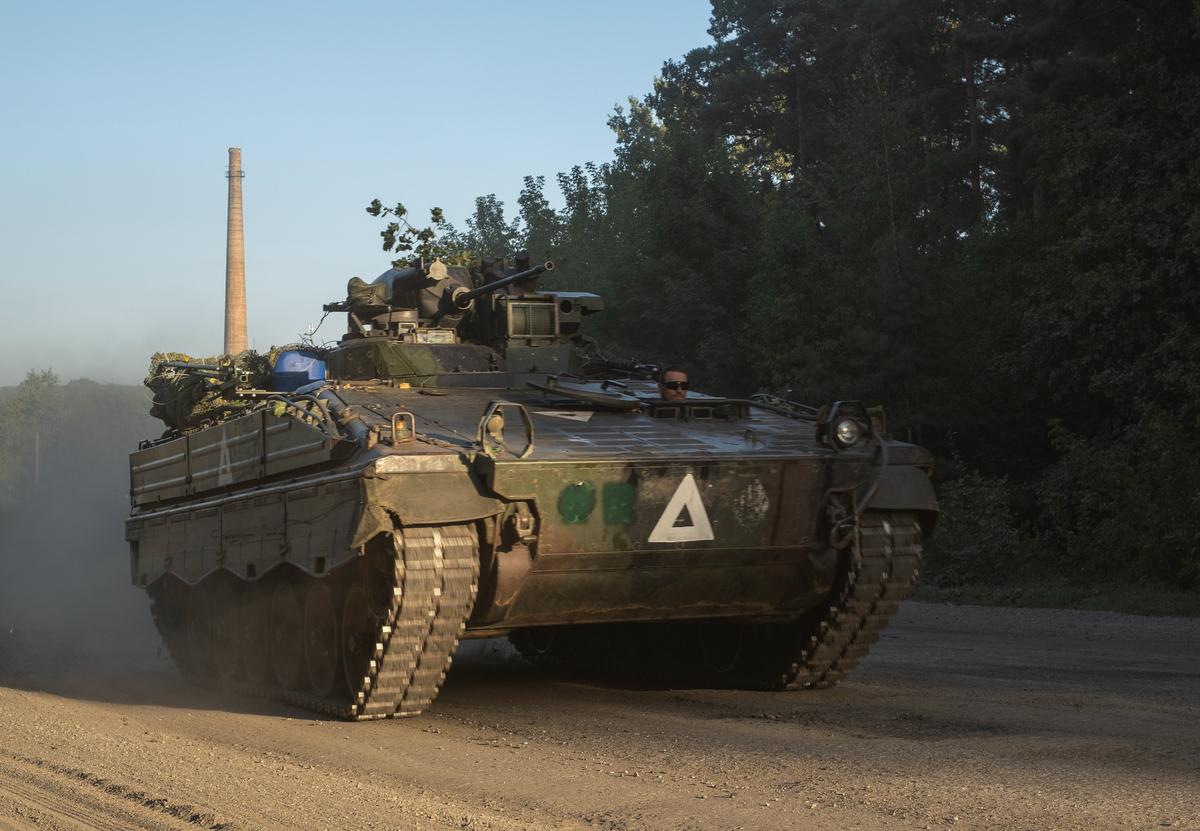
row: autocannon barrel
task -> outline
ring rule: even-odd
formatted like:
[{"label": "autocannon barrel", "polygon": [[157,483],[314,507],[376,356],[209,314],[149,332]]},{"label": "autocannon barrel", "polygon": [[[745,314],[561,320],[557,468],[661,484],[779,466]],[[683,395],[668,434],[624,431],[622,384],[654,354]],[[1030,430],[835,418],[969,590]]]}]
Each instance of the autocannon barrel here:
[{"label": "autocannon barrel", "polygon": [[456,292],[453,298],[455,305],[463,309],[467,308],[474,299],[485,295],[516,282],[533,277],[554,269],[554,264],[551,260],[531,268],[502,278],[467,291]]}]

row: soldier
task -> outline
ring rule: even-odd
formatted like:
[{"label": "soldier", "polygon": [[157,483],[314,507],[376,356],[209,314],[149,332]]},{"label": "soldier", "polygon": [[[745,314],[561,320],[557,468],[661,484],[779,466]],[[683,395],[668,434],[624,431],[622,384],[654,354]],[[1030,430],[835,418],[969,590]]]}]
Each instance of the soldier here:
[{"label": "soldier", "polygon": [[661,372],[658,383],[660,395],[664,400],[671,401],[682,400],[686,398],[689,385],[687,372],[682,368],[675,366],[668,366]]}]

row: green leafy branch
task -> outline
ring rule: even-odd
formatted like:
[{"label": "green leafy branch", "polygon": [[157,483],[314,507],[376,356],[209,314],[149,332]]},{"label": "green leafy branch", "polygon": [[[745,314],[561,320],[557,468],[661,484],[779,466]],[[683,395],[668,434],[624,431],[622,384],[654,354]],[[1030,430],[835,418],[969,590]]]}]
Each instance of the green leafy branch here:
[{"label": "green leafy branch", "polygon": [[440,259],[450,264],[459,264],[463,257],[457,231],[445,218],[441,207],[435,207],[430,210],[430,223],[422,228],[409,222],[409,212],[405,205],[398,203],[391,207],[384,206],[380,199],[373,199],[365,209],[372,217],[391,219],[380,233],[383,250],[401,255],[391,263],[395,267],[403,267],[411,265],[419,259],[429,261]]}]

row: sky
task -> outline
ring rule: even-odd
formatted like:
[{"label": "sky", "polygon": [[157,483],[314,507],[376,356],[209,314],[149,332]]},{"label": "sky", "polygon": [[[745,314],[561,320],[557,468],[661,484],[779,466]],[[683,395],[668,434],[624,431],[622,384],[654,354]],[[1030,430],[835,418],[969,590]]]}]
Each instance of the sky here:
[{"label": "sky", "polygon": [[[363,211],[372,198],[405,203],[419,220],[435,205],[461,227],[477,196],[496,193],[512,214],[524,175],[554,176],[576,164],[611,160],[614,137],[605,124],[614,107],[649,91],[664,62],[709,42],[707,0],[606,0],[602,3],[527,2],[369,3],[258,2],[185,4],[146,2],[35,3],[0,0],[0,155],[6,160],[0,204],[0,385],[18,383],[29,369],[53,369],[63,381],[83,377],[104,382],[139,383],[155,350],[214,355],[222,345],[228,147],[242,148],[249,334],[254,349],[289,342],[320,319],[322,303],[342,298],[349,276],[375,277],[390,265],[377,235],[383,224]],[[335,338],[344,323],[330,318],[318,335]]]}]

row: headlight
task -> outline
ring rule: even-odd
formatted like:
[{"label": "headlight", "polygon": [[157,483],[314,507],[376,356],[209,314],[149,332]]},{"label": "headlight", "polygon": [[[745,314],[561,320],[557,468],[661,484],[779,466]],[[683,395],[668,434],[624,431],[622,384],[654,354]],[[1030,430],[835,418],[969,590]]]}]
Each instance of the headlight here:
[{"label": "headlight", "polygon": [[836,451],[844,451],[870,442],[873,437],[871,430],[871,416],[867,408],[859,401],[836,401],[821,408],[816,415],[818,441]]},{"label": "headlight", "polygon": [[835,437],[838,443],[844,447],[849,447],[854,445],[859,440],[861,433],[860,425],[854,419],[848,418],[844,418],[837,422],[835,429]]}]

